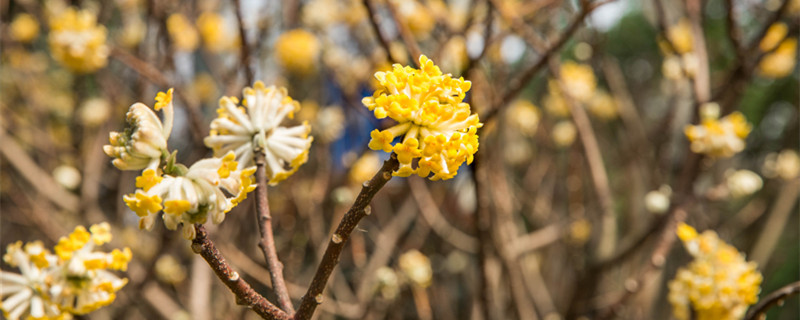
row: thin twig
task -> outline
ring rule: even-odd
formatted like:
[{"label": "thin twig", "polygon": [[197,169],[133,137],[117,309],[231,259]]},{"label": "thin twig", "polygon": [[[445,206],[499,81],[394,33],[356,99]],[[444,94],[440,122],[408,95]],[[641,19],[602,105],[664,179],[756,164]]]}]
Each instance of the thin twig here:
[{"label": "thin twig", "polygon": [[365,182],[354,203],[341,220],[330,241],[307,292],[302,299],[294,319],[310,319],[318,305],[322,303],[323,297],[322,293],[333,270],[338,263],[341,252],[350,235],[361,220],[372,211],[367,207],[377,192],[392,178],[392,174],[399,166],[396,154],[392,153],[389,159],[385,161],[382,167],[369,181]]},{"label": "thin twig", "polygon": [[693,53],[696,57],[697,65],[693,79],[695,97],[695,101],[698,105],[710,101],[711,95],[710,75],[707,48],[703,28],[703,15],[702,6],[703,4],[701,0],[686,0],[686,6],[691,24],[693,44]]},{"label": "thin twig", "polygon": [[201,224],[195,224],[196,236],[192,241],[191,247],[193,251],[203,257],[218,277],[231,291],[236,296],[237,304],[245,305],[251,308],[264,319],[292,319],[289,315],[271,303],[258,293],[235,271],[234,271],[209,238],[204,226]]},{"label": "thin twig", "polygon": [[249,85],[253,84],[254,78],[254,73],[250,65],[250,47],[248,43],[245,31],[242,14],[242,10],[240,0],[233,0],[234,9],[236,16],[238,27],[240,42],[241,63],[245,73],[246,79],[246,83]]},{"label": "thin twig", "polygon": [[428,188],[422,180],[414,177],[407,179],[413,196],[416,201],[424,219],[431,226],[432,230],[444,240],[456,248],[463,251],[471,253],[476,252],[478,244],[477,239],[463,232],[451,224],[442,215]]},{"label": "thin twig", "polygon": [[266,160],[263,152],[256,152],[255,156],[257,189],[256,190],[256,203],[258,227],[261,235],[259,245],[264,255],[270,275],[274,291],[277,296],[280,307],[290,316],[294,314],[294,310],[289,293],[287,289],[283,274],[283,265],[278,258],[276,250],[271,221],[267,190],[268,186],[267,181],[265,164]]},{"label": "thin twig", "polygon": [[366,8],[369,19],[370,24],[373,28],[373,30],[377,37],[381,46],[386,53],[387,59],[393,63],[398,63],[392,56],[390,42],[381,31],[380,27],[378,23],[378,18],[377,13],[375,8],[370,0],[362,0],[362,2]]},{"label": "thin twig", "polygon": [[738,26],[737,20],[735,14],[735,10],[733,0],[725,0],[724,3],[727,12],[726,19],[726,25],[728,32],[728,36],[734,49],[734,52],[738,61],[743,60],[744,54],[741,42],[741,31]]},{"label": "thin twig", "polygon": [[[608,176],[598,142],[588,116],[584,108],[568,96],[564,96],[579,135],[589,167],[590,175],[602,210],[601,237],[598,247],[597,254],[598,257],[606,257],[611,255],[616,245],[617,232],[616,221],[616,217],[613,206],[613,199],[609,182]],[[555,60],[551,60],[550,68],[556,79],[561,79],[559,67]],[[569,92],[565,86],[562,80],[557,81],[563,92]]]},{"label": "thin twig", "polygon": [[408,51],[411,56],[411,62],[415,68],[419,68],[417,61],[422,54],[422,52],[419,47],[416,40],[413,35],[409,29],[408,25],[401,20],[399,15],[392,1],[386,1],[387,7],[399,31],[401,38],[405,45]]},{"label": "thin twig", "polygon": [[789,284],[771,293],[766,296],[748,311],[745,320],[752,320],[759,319],[759,316],[765,313],[768,309],[777,304],[781,304],[784,300],[790,296],[800,293],[800,281]]}]

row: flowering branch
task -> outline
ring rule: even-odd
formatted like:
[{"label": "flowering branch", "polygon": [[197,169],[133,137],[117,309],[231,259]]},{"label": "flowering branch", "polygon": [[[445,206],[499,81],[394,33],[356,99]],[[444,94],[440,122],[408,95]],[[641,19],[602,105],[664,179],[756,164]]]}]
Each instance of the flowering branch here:
[{"label": "flowering branch", "polygon": [[760,319],[760,316],[766,312],[770,308],[774,305],[779,304],[790,296],[800,293],[800,281],[798,281],[785,286],[771,293],[765,297],[749,310],[744,320],[751,320]]},{"label": "flowering branch", "polygon": [[283,274],[283,265],[280,261],[277,255],[274,240],[271,222],[271,217],[267,194],[267,181],[265,163],[265,157],[263,152],[256,152],[255,155],[257,188],[256,189],[256,202],[258,226],[261,236],[259,246],[263,252],[270,275],[274,291],[278,298],[278,303],[284,311],[290,315],[294,315],[294,310],[288,290],[286,286]]},{"label": "flowering branch", "polygon": [[292,319],[289,315],[271,303],[253,289],[245,280],[241,278],[237,272],[233,270],[219,251],[208,237],[207,232],[202,224],[195,224],[196,236],[192,241],[191,247],[193,251],[203,257],[218,277],[236,296],[237,304],[245,305],[251,308],[264,319]]},{"label": "flowering branch", "polygon": [[333,234],[308,290],[304,296],[294,318],[299,319],[310,319],[318,305],[322,303],[323,299],[322,293],[333,270],[337,264],[342,250],[351,233],[362,219],[371,212],[367,207],[375,195],[392,177],[392,173],[399,168],[399,162],[396,154],[392,153],[389,159],[385,161],[381,169],[368,181],[364,183],[362,188],[354,203],[344,216]]}]

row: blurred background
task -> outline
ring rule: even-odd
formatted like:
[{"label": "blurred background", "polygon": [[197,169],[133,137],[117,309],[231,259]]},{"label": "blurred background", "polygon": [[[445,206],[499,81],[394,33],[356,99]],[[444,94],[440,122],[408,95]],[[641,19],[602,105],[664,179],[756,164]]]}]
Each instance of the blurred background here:
[{"label": "blurred background", "polygon": [[[293,122],[309,121],[314,139],[309,160],[295,175],[268,190],[277,247],[292,298],[297,303],[310,282],[330,235],[364,183],[389,155],[367,149],[370,130],[392,126],[392,119],[377,120],[360,102],[375,91],[374,73],[397,63],[411,66],[422,52],[444,71],[473,81],[467,100],[484,123],[476,164],[462,167],[454,180],[434,182],[416,177],[392,179],[372,201],[372,213],[359,224],[334,272],[316,316],[321,319],[480,319],[485,309],[496,319],[568,319],[579,318],[671,319],[667,282],[692,259],[680,242],[665,243],[661,232],[678,218],[701,230],[713,230],[755,263],[763,276],[761,296],[800,279],[798,108],[797,36],[800,1],[707,0],[667,1],[452,0],[118,1],[4,0],[0,2],[0,248],[14,242],[40,240],[50,247],[76,226],[108,221],[115,237],[108,248],[131,247],[134,256],[126,275],[131,280],[113,303],[81,319],[255,319],[258,315],[239,305],[185,239],[157,222],[153,231],[138,230],[138,217],[122,202],[122,195],[133,192],[136,173],[116,170],[102,150],[110,131],[123,130],[127,108],[136,101],[152,106],[156,92],[175,88],[176,124],[169,142],[186,165],[212,154],[203,144],[221,96],[237,96],[255,80],[284,87],[303,106]],[[269,301],[276,301],[260,251],[252,195],[216,227],[209,224],[210,236],[233,267]],[[693,154],[683,128],[699,122],[700,104],[714,100],[722,117],[738,109],[752,126],[743,150],[725,158]],[[768,319],[797,319],[800,305],[795,297],[768,312]]]}]

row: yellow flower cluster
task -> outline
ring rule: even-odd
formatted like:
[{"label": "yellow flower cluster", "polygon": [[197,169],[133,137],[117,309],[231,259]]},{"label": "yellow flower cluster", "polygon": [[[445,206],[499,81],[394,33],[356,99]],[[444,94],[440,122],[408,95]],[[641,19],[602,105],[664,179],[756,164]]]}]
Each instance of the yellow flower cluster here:
[{"label": "yellow flower cluster", "polygon": [[734,112],[720,119],[719,116],[719,106],[715,103],[707,103],[701,107],[701,124],[697,125],[687,125],[684,131],[691,144],[691,150],[696,153],[701,153],[714,158],[728,158],[745,149],[745,143],[744,139],[748,136],[752,128],[742,113],[738,112]]},{"label": "yellow flower cluster", "polygon": [[[380,86],[373,96],[364,98],[362,102],[379,120],[388,117],[398,122],[395,126],[382,131],[377,129],[371,132],[370,148],[374,150],[393,151],[397,154],[401,167],[393,175],[406,177],[414,173],[426,178],[431,174],[430,180],[449,179],[454,177],[463,162],[471,163],[478,148],[477,129],[483,125],[479,120],[477,114],[471,114],[470,105],[462,101],[472,84],[462,78],[456,79],[442,72],[433,62],[423,55],[419,59],[420,70],[395,64],[393,70],[374,74]],[[404,135],[403,141],[393,144],[394,139]]]},{"label": "yellow flower cluster", "polygon": [[19,241],[8,246],[4,261],[10,265],[20,269],[21,274],[4,271],[0,272],[0,292],[5,299],[0,307],[7,319],[62,319],[71,318],[72,314],[82,315],[109,304],[115,299],[116,293],[127,283],[127,279],[118,277],[108,270],[125,271],[132,257],[130,248],[115,249],[110,253],[95,251],[96,247],[110,242],[112,237],[109,224],[105,222],[91,226],[88,231],[83,226],[79,226],[69,235],[60,239],[54,249],[55,255],[46,249],[39,240],[24,245]]},{"label": "yellow flower cluster", "polygon": [[759,73],[762,77],[771,78],[782,78],[788,76],[794,71],[797,60],[797,39],[794,37],[787,38],[788,28],[786,24],[780,23],[776,23],[769,28],[767,33],[759,44],[759,48],[764,52],[770,52],[763,57],[758,66]]},{"label": "yellow flower cluster", "polygon": [[275,52],[276,58],[280,65],[288,71],[298,75],[307,75],[311,73],[315,70],[317,61],[320,53],[320,43],[314,34],[301,29],[295,29],[282,34],[275,43]]},{"label": "yellow flower cluster", "polygon": [[237,30],[230,30],[229,25],[225,23],[224,18],[215,12],[209,11],[201,14],[196,21],[197,26],[205,47],[208,51],[216,53],[227,51],[235,50],[239,47],[240,43]]},{"label": "yellow flower cluster", "polygon": [[77,10],[70,7],[51,19],[50,26],[49,45],[54,59],[64,66],[75,72],[84,73],[94,72],[107,64],[109,49],[106,44],[107,31],[105,27],[96,23],[96,15],[86,10]]},{"label": "yellow flower cluster", "polygon": [[677,80],[684,78],[684,76],[692,77],[695,73],[698,62],[696,56],[693,51],[694,41],[690,22],[686,19],[682,19],[676,24],[667,29],[666,37],[673,46],[670,48],[663,40],[659,42],[660,48],[665,54],[665,59],[662,66],[662,72],[668,79]]},{"label": "yellow flower cluster", "polygon": [[179,13],[174,13],[167,18],[167,28],[170,38],[177,49],[182,51],[189,52],[193,51],[199,46],[199,36],[197,31],[186,16]]},{"label": "yellow flower cluster", "polygon": [[558,117],[566,117],[570,115],[570,111],[567,99],[565,98],[569,97],[582,106],[586,107],[591,114],[602,120],[614,120],[617,116],[617,103],[615,98],[606,91],[597,87],[597,81],[593,69],[589,65],[577,63],[573,61],[567,61],[562,64],[560,71],[561,85],[558,80],[552,79],[548,82],[548,92],[544,97],[542,101],[546,111],[551,114]]},{"label": "yellow flower cluster", "polygon": [[677,227],[677,235],[683,242],[685,247],[694,259],[687,267],[679,269],[675,279],[670,281],[668,299],[672,305],[675,318],[680,319],[715,320],[731,320],[742,319],[749,305],[757,302],[762,276],[757,269],[755,262],[746,262],[744,256],[733,247],[719,239],[718,235],[713,231],[708,230],[699,235],[692,226],[682,223]]},{"label": "yellow flower cluster", "polygon": [[36,19],[30,15],[25,13],[21,13],[16,16],[9,26],[9,31],[12,38],[17,41],[24,43],[29,43],[33,41],[38,36],[39,32],[39,25]]}]

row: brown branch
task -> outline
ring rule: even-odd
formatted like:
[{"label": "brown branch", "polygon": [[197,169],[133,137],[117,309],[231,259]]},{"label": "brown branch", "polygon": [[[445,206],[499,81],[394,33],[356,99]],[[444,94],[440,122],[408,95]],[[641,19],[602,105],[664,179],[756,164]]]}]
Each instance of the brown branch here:
[{"label": "brown branch", "polygon": [[470,253],[476,253],[478,244],[477,239],[455,227],[443,217],[426,184],[421,179],[411,177],[408,181],[412,194],[426,222],[430,225],[432,230],[444,240],[457,249]]},{"label": "brown branch", "polygon": [[387,60],[393,63],[398,63],[393,59],[391,51],[390,42],[381,31],[377,21],[378,19],[377,13],[375,8],[370,0],[362,0],[363,5],[366,7],[369,19],[368,19],[378,39],[381,46],[385,51],[387,56]]},{"label": "brown branch", "polygon": [[202,224],[195,224],[196,236],[192,241],[191,247],[193,251],[203,257],[218,277],[231,291],[236,296],[237,304],[248,306],[263,318],[268,319],[292,319],[289,315],[271,303],[258,293],[235,271],[234,271],[209,238],[207,232]]},{"label": "brown branch", "polygon": [[734,49],[734,52],[738,61],[743,60],[744,54],[741,41],[742,37],[741,35],[741,31],[738,27],[737,20],[735,16],[735,10],[733,0],[725,0],[724,3],[727,13],[725,22],[728,32],[728,37]]},{"label": "brown branch", "polygon": [[478,268],[480,281],[477,289],[479,308],[484,320],[492,319],[492,314],[491,309],[493,298],[490,292],[491,284],[489,278],[487,265],[492,247],[492,243],[491,224],[492,220],[489,210],[489,194],[485,189],[484,183],[487,179],[485,169],[483,163],[483,157],[481,153],[476,153],[474,159],[472,166],[472,175],[475,191],[475,214],[474,231],[478,240]]},{"label": "brown branch", "polygon": [[[110,56],[116,59],[124,64],[152,83],[163,88],[173,87],[175,86],[159,69],[145,61],[122,49],[114,47],[111,51]],[[194,100],[189,98],[180,90],[176,90],[175,95],[186,104],[186,109],[189,114],[190,126],[194,137],[193,141],[199,146],[203,146],[202,138],[208,135],[203,124],[202,116],[200,108]]]},{"label": "brown branch", "polygon": [[781,304],[784,300],[790,296],[800,293],[800,281],[789,284],[769,294],[762,299],[754,306],[749,310],[744,320],[751,320],[760,319],[760,316],[765,313],[768,309],[777,304]]},{"label": "brown branch", "polygon": [[365,210],[377,192],[392,178],[392,174],[399,166],[396,154],[392,153],[389,159],[385,161],[382,167],[369,181],[365,182],[354,203],[341,220],[330,241],[307,292],[301,300],[301,302],[294,319],[310,319],[318,305],[322,303],[323,297],[323,291],[332,272],[338,263],[340,254],[351,234],[362,218],[369,214],[369,210]]},{"label": "brown branch", "polygon": [[[613,206],[613,199],[609,182],[608,176],[598,142],[590,121],[585,109],[569,96],[565,94],[565,99],[571,115],[577,129],[588,165],[591,177],[598,200],[602,211],[601,234],[596,255],[600,257],[606,257],[611,255],[616,244],[617,231],[616,222],[616,217]],[[556,61],[551,60],[550,69],[558,81],[561,91],[566,93],[569,92],[565,86],[560,75],[560,68]]]},{"label": "brown branch", "polygon": [[693,53],[698,64],[693,79],[695,99],[697,105],[710,101],[711,96],[710,73],[709,68],[708,55],[703,27],[703,13],[702,6],[703,4],[701,0],[686,0],[686,6],[691,24],[693,44]]},{"label": "brown branch", "polygon": [[258,227],[261,235],[259,245],[264,255],[266,261],[274,291],[278,299],[278,303],[285,312],[291,317],[294,313],[294,309],[283,275],[283,265],[278,258],[275,246],[270,213],[267,191],[268,186],[267,182],[264,153],[259,151],[255,155],[257,187],[256,192],[256,203]]},{"label": "brown branch", "polygon": [[142,60],[130,53],[120,48],[113,47],[109,55],[121,62],[151,82],[161,87],[168,87],[170,83],[160,70],[152,65]]},{"label": "brown branch", "polygon": [[233,0],[234,9],[236,16],[238,27],[240,42],[241,63],[244,69],[246,78],[246,82],[248,85],[252,85],[254,80],[254,74],[252,69],[250,65],[250,48],[248,44],[246,35],[242,16],[242,12],[240,0]]}]

